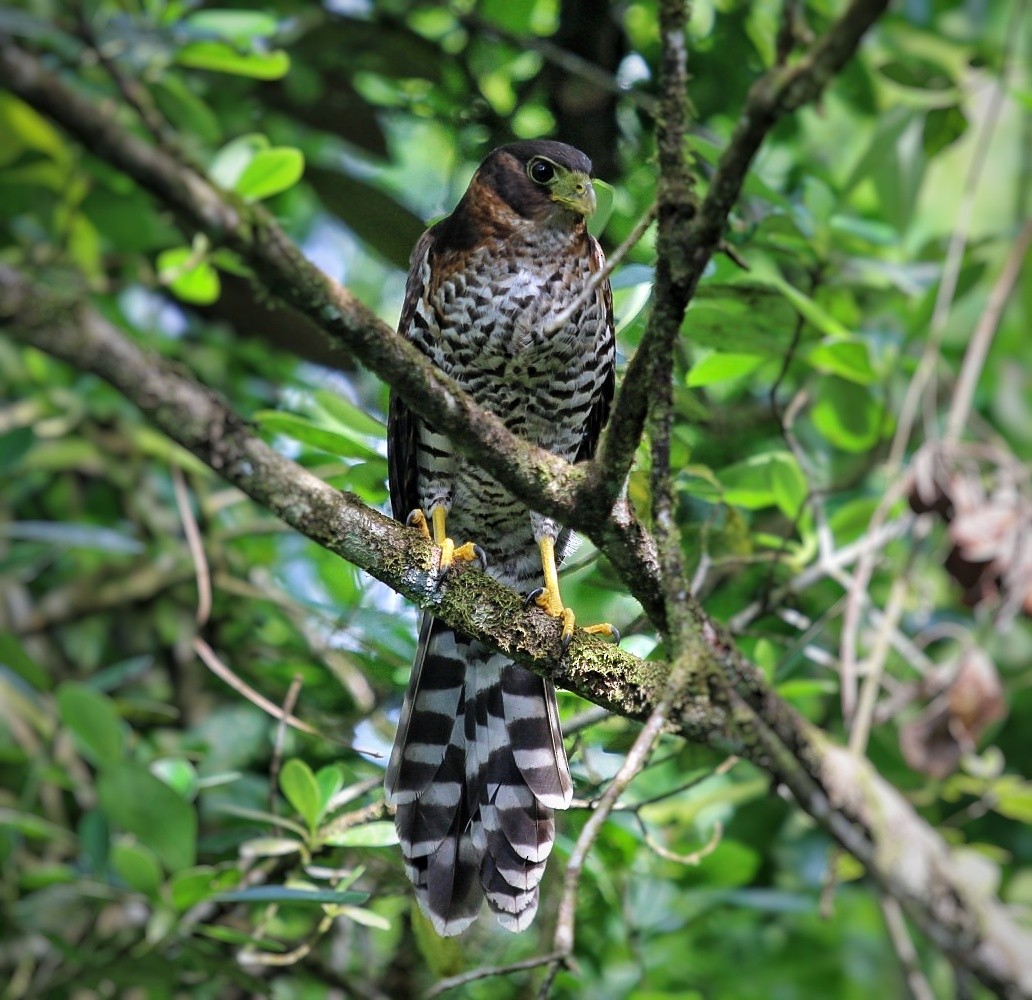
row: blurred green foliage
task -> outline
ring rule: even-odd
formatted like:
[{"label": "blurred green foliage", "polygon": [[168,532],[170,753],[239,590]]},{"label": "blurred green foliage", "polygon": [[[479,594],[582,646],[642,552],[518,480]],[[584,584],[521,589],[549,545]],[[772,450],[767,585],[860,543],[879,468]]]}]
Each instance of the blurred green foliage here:
[{"label": "blurred green foliage", "polygon": [[[439,943],[414,909],[390,824],[379,809],[379,780],[414,648],[415,616],[394,594],[283,527],[154,430],[111,387],[0,337],[0,980],[4,996],[412,997],[442,976],[548,951],[564,861],[587,814],[579,807],[564,815],[536,926],[515,939],[485,920],[461,940]],[[779,126],[759,156],[728,236],[750,268],[715,259],[687,316],[679,357],[674,463],[686,549],[713,614],[728,620],[814,566],[822,545],[843,546],[862,538],[889,483],[881,472],[904,393],[928,336],[951,234],[966,224],[967,238],[924,426],[930,432],[949,402],[949,385],[1030,202],[1030,29],[1013,4],[908,0],[897,5],[821,101]],[[128,78],[163,141],[243,200],[265,200],[306,253],[392,323],[399,312],[408,255],[425,223],[450,211],[485,150],[516,137],[568,134],[592,110],[582,143],[603,170],[612,209],[601,239],[611,250],[651,206],[656,183],[648,106],[660,51],[655,4],[485,0],[445,5],[394,0],[202,5],[174,0],[30,0],[0,11],[0,30],[37,51],[82,93],[146,135],[109,72]],[[554,995],[645,999],[903,996],[903,980],[871,886],[843,860],[832,892],[830,842],[744,763],[716,775],[714,753],[670,740],[632,787],[628,809],[616,813],[589,858],[578,907],[577,973],[561,973]],[[198,374],[283,451],[325,480],[385,508],[385,388],[255,287],[239,258],[203,237],[186,242],[172,218],[130,181],[9,94],[0,93],[0,259],[83,293],[135,339]],[[1028,782],[1032,631],[1024,619],[997,630],[988,611],[974,619],[942,567],[948,543],[936,528],[887,546],[869,592],[880,605],[901,572],[910,580],[901,627],[936,665],[950,662],[961,638],[982,645],[1000,671],[1010,712],[950,778],[930,778],[905,763],[897,731],[925,708],[922,671],[905,649],[890,654],[884,690],[900,704],[874,727],[869,755],[1019,913],[1032,914],[1032,786]],[[773,1],[695,0],[690,27],[694,156],[702,192],[753,81],[774,60],[781,13]],[[799,710],[841,738],[837,657],[844,583],[818,573],[782,613],[756,618],[741,643]],[[1032,281],[1025,277],[1003,317],[978,390],[969,427],[1025,464],[1032,458]],[[587,544],[569,561],[566,596],[583,620],[614,620],[634,652],[652,654],[657,637]],[[616,770],[635,728],[615,718],[579,731],[569,744],[579,799],[590,799]],[[653,253],[648,235],[613,275],[622,359],[632,353],[644,328]],[[185,541],[176,477],[184,477],[214,590],[211,613],[199,628],[194,563]],[[613,93],[544,56],[541,42],[601,39],[582,54],[614,82]],[[920,938],[918,952],[938,996],[955,995],[949,964]],[[526,974],[467,986],[470,998],[528,996]],[[841,4],[810,0],[797,9],[811,31],[825,30]],[[259,696],[302,719],[311,732],[285,726],[258,703]],[[645,450],[630,495],[647,496]],[[584,706],[561,694],[567,720]]]}]

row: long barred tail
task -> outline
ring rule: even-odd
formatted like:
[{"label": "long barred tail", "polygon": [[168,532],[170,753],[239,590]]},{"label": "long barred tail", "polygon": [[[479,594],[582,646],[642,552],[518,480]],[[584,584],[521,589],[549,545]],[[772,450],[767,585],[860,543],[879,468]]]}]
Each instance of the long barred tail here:
[{"label": "long barred tail", "polygon": [[539,884],[554,840],[554,810],[568,807],[573,792],[562,739],[553,685],[427,616],[421,627],[418,651],[385,779],[386,801],[397,807],[396,825],[407,867],[421,907],[442,937],[461,933],[476,918],[484,895],[503,926],[515,932],[525,929],[536,914]]}]

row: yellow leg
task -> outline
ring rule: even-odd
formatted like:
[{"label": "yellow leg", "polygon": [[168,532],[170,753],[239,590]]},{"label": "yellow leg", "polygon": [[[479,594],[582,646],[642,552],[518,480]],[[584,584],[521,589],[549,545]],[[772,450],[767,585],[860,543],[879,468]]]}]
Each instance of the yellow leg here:
[{"label": "yellow leg", "polygon": [[[486,566],[486,555],[480,547],[470,541],[458,547],[447,534],[446,527],[446,510],[442,507],[437,507],[432,511],[431,520],[433,530],[432,539],[441,550],[440,571],[446,571],[456,561],[473,561],[480,562],[482,566]],[[431,540],[431,532],[424,512],[418,509],[411,512],[406,521],[409,526],[416,527],[427,540]]]},{"label": "yellow leg", "polygon": [[[539,547],[545,586],[533,596],[534,603],[552,617],[560,618],[563,623],[561,638],[564,647],[571,641],[575,626],[575,615],[572,609],[564,605],[560,592],[553,540],[548,536],[540,538]],[[603,634],[613,637],[619,643],[619,632],[608,622],[586,626],[583,631],[594,634]]]}]

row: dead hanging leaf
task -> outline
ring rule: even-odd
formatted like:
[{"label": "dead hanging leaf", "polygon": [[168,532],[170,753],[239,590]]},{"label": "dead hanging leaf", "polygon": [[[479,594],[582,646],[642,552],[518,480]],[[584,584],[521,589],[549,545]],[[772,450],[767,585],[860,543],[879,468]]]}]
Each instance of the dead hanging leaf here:
[{"label": "dead hanging leaf", "polygon": [[937,778],[945,778],[956,770],[963,754],[973,751],[986,728],[1007,714],[1002,686],[995,666],[982,650],[970,647],[960,655],[953,678],[945,691],[933,700],[917,718],[900,728],[900,747],[907,764],[913,769]]},{"label": "dead hanging leaf", "polygon": [[911,486],[908,497],[911,508],[918,514],[936,513],[948,526],[948,533],[953,544],[943,566],[964,590],[963,601],[970,606],[989,603],[998,605],[997,621],[1003,623],[1021,611],[1032,615],[1032,501],[1027,494],[1027,478],[1015,474],[1014,462],[1006,456],[997,456],[984,478],[993,485],[987,493],[978,459],[961,448],[944,446],[939,442],[928,442],[913,457],[910,468]]}]

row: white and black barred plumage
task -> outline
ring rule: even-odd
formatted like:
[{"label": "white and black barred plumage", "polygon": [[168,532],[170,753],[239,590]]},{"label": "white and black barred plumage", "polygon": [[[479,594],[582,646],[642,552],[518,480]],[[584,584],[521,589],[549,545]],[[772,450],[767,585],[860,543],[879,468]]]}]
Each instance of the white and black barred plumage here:
[{"label": "white and black barred plumage", "polygon": [[[530,174],[539,159],[586,184],[591,162],[580,152],[559,142],[534,141],[498,148],[482,164],[455,212],[426,232],[414,251],[399,331],[517,434],[572,461],[592,456],[612,398],[615,350],[611,294],[604,280],[557,330],[550,329],[604,264],[600,247],[586,231],[584,216]],[[538,885],[555,836],[554,811],[569,806],[572,789],[552,684],[424,615],[415,663],[385,781],[387,801],[396,807],[397,831],[419,902],[440,935],[459,934],[474,920],[485,896],[504,927],[517,932],[527,927],[537,910]],[[530,591],[542,583],[538,543],[543,534],[555,540],[560,560],[569,535],[553,521],[528,510],[482,470],[454,454],[449,440],[428,427],[395,395],[389,412],[389,460],[392,507],[396,517],[445,507],[448,535],[458,542],[474,541],[486,552],[488,573],[517,590]]]}]

